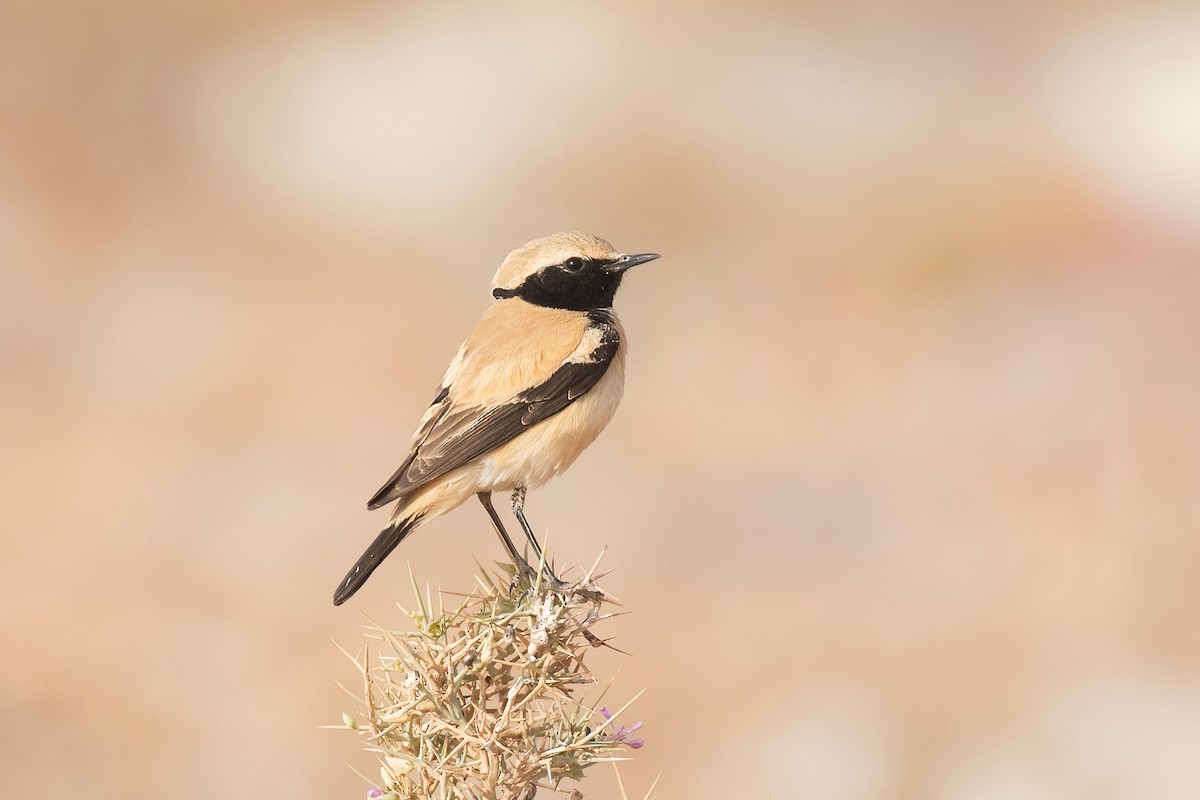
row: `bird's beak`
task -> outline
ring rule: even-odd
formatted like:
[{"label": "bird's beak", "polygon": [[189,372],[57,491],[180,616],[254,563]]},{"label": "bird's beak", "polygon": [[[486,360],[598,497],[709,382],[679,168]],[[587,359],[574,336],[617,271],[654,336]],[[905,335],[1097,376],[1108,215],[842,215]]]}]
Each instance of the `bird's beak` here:
[{"label": "bird's beak", "polygon": [[621,272],[638,265],[651,261],[660,257],[659,254],[651,253],[645,253],[643,254],[628,254],[619,256],[616,260],[609,265],[609,269],[614,272]]}]

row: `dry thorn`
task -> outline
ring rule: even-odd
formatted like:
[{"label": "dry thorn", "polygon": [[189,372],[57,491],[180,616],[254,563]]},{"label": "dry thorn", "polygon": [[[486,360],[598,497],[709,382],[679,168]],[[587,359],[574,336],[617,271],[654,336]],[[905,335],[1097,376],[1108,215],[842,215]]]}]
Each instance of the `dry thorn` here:
[{"label": "dry thorn", "polygon": [[[616,614],[604,608],[617,603],[594,583],[599,560],[577,582],[555,585],[538,577],[531,582],[504,569],[494,575],[481,568],[476,590],[466,595],[422,593],[410,571],[415,604],[407,613],[417,629],[401,633],[372,622],[368,634],[378,654],[373,663],[368,651],[355,658],[365,682],[366,720],[345,716],[343,727],[358,731],[381,756],[383,783],[376,796],[398,800],[491,800],[533,798],[539,787],[559,792],[563,780],[579,780],[591,764],[617,760],[624,747],[639,748],[643,740],[628,738],[641,724],[627,730],[609,723],[615,716],[575,698],[576,686],[596,682],[583,660],[592,646],[607,645],[590,628]],[[458,606],[448,611],[443,601],[448,596],[459,597]]]}]

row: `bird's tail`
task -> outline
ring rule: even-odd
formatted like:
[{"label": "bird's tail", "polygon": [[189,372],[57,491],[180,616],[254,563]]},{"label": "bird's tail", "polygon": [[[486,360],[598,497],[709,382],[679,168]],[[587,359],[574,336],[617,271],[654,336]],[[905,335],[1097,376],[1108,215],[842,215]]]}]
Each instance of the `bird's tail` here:
[{"label": "bird's tail", "polygon": [[424,514],[417,514],[395,520],[391,525],[381,531],[376,538],[345,576],[334,594],[333,601],[335,606],[340,605],[357,592],[376,568],[407,535],[420,524]]}]

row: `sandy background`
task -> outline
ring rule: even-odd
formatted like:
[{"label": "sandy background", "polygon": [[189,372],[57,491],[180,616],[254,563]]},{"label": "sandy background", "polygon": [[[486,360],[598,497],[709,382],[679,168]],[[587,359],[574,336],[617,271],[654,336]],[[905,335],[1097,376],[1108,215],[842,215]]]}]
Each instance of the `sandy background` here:
[{"label": "sandy background", "polygon": [[[625,402],[612,426],[569,474],[531,497],[530,514],[560,561],[591,561],[607,545],[610,588],[635,612],[612,626],[630,657],[598,652],[596,670],[619,673],[613,695],[648,689],[637,710],[648,744],[622,774],[640,792],[661,772],[660,798],[1023,800],[1200,797],[1200,15],[1193,5],[1150,2],[798,3],[358,2],[4,2],[0,8],[0,657],[0,796],[106,799],[362,798],[374,762],[351,734],[317,729],[352,707],[334,683],[354,678],[334,643],[356,647],[364,614],[401,624],[391,601],[408,598],[406,561],[431,584],[464,588],[473,561],[502,554],[481,510],[468,506],[420,531],[346,608],[329,604],[334,586],[384,520],[363,505],[394,467],[447,361],[488,300],[489,277],[510,247],[551,231],[581,227],[662,259],[631,274],[617,300],[632,342]],[[589,798],[616,796],[607,768],[582,787]]]}]

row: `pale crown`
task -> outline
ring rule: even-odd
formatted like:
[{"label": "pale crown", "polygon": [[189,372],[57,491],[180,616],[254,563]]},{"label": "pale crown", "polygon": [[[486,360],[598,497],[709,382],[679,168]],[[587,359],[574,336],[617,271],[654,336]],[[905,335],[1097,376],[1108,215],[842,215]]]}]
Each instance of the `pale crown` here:
[{"label": "pale crown", "polygon": [[560,264],[573,257],[579,257],[585,259],[612,260],[620,254],[605,240],[585,232],[573,231],[555,234],[533,240],[515,249],[507,256],[493,279],[493,289],[514,289],[527,278],[543,268]]}]

